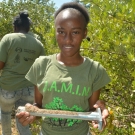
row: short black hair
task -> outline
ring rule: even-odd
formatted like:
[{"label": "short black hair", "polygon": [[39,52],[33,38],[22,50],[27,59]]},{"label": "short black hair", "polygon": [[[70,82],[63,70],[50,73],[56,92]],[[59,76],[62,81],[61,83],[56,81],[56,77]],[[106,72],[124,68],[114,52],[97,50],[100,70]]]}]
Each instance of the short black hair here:
[{"label": "short black hair", "polygon": [[65,3],[55,12],[54,17],[56,18],[59,13],[63,10],[68,8],[72,8],[78,10],[80,12],[81,12],[85,19],[87,24],[89,23],[90,19],[89,14],[86,8],[82,5],[77,2],[67,2],[69,3]]},{"label": "short black hair", "polygon": [[20,14],[16,16],[13,21],[13,25],[19,28],[23,29],[27,31],[29,31],[30,27],[30,26],[32,23],[30,18],[29,17],[28,11],[26,10],[22,11],[19,13]]}]

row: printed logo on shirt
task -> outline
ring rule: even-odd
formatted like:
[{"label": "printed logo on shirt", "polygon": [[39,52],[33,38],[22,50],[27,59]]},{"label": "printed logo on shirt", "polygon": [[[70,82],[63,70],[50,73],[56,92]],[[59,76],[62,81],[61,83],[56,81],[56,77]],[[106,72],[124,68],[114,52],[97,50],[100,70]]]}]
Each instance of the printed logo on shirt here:
[{"label": "printed logo on shirt", "polygon": [[86,87],[80,88],[80,85],[77,85],[76,88],[75,87],[73,91],[73,84],[72,83],[67,86],[66,83],[62,82],[64,83],[61,83],[61,87],[62,88],[58,89],[57,84],[56,80],[55,82],[54,80],[50,86],[48,86],[48,82],[46,80],[45,85],[43,90],[44,92],[47,91],[64,92],[69,93],[71,94],[81,96],[88,96],[90,91],[90,87]]},{"label": "printed logo on shirt", "polygon": [[26,52],[30,54],[31,52],[31,54],[35,54],[36,52],[34,50],[24,49],[24,52]]},{"label": "printed logo on shirt", "polygon": [[[30,50],[26,49],[22,50],[22,48],[18,47],[14,50],[17,52],[17,55],[15,56],[14,63],[20,63],[20,58],[21,60],[20,55],[20,53],[23,51],[28,53],[31,54],[29,53],[34,54],[35,54],[35,51],[34,50]],[[25,57],[24,58],[23,57],[24,61],[34,61],[34,59]]]},{"label": "printed logo on shirt", "polygon": [[15,58],[14,63],[20,63],[20,53],[22,52],[22,48],[18,48],[20,47],[16,48],[15,50],[17,53],[17,54]]},{"label": "printed logo on shirt", "polygon": [[[69,108],[69,107],[65,105],[62,99],[58,97],[55,97],[51,103],[45,105],[46,110],[47,109],[56,110],[66,110],[70,111],[83,112],[82,108],[81,108],[76,105],[72,106],[74,107]],[[55,118],[47,117],[47,121],[46,123],[51,126],[58,126],[63,127],[67,126],[70,127],[81,122],[82,122],[82,120],[72,119]]]},{"label": "printed logo on shirt", "polygon": [[27,61],[33,61],[33,59],[24,57],[24,60]]}]

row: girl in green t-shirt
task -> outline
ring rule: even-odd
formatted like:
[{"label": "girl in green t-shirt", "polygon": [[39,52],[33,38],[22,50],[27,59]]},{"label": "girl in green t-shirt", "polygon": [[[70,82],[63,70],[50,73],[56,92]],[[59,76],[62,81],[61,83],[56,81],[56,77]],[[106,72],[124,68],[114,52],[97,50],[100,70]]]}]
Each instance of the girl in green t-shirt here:
[{"label": "girl in green t-shirt", "polygon": [[[85,57],[80,54],[80,48],[82,41],[86,38],[87,34],[87,25],[89,22],[89,15],[86,9],[80,3],[73,2],[63,4],[61,8],[59,8],[55,14],[55,23],[56,37],[57,41],[60,51],[60,53],[49,56],[38,57],[31,68],[25,77],[31,82],[35,85],[35,104],[39,108],[49,109],[56,110],[67,110],[79,112],[87,112],[95,108],[100,107],[102,113],[102,117],[104,122],[103,127],[104,128],[106,124],[106,119],[108,115],[108,111],[105,107],[104,102],[99,100],[100,93],[100,89],[111,81],[107,74],[104,68],[98,63],[89,58]],[[43,118],[42,122],[41,131],[40,135],[89,135],[89,125],[87,121],[74,120],[68,119]],[[21,112],[16,114],[19,120],[24,126],[28,124],[33,122],[36,118],[36,116],[32,116],[27,112]],[[94,120],[92,123],[95,128],[99,127]],[[25,106],[32,106],[30,103]]]}]

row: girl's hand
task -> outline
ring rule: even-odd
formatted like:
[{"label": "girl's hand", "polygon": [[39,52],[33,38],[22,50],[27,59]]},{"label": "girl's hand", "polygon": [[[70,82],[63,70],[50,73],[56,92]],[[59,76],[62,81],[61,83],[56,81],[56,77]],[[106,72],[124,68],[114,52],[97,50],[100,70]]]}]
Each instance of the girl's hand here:
[{"label": "girl's hand", "polygon": [[[101,100],[98,100],[94,106],[92,107],[96,108],[100,108],[102,113],[102,117],[103,123],[102,130],[106,127],[107,123],[107,121],[106,120],[109,115],[109,111],[106,109],[105,102]],[[94,128],[98,128],[98,123],[96,121],[92,121],[92,124]]]},{"label": "girl's hand", "polygon": [[[33,123],[36,118],[36,116],[32,116],[28,113],[30,112],[19,112],[21,113],[17,113],[16,116],[21,124],[24,126],[28,125],[32,123]],[[30,104],[26,104],[26,106],[33,106]]]}]

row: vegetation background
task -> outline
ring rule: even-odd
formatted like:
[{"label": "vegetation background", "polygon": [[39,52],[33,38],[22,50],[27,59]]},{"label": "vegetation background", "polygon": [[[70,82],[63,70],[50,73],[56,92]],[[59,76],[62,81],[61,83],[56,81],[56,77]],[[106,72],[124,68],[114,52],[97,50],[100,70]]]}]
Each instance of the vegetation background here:
[{"label": "vegetation background", "polygon": [[[98,130],[92,129],[93,134],[98,135],[135,135],[135,66],[134,68],[135,62],[135,0],[78,0],[80,3],[87,7],[90,15],[91,21],[88,26],[88,37],[83,41],[81,49],[82,54],[100,62],[106,69],[112,80],[110,84],[103,88],[101,95],[101,99],[105,100],[108,108],[110,112],[110,115],[108,119],[108,123],[107,127],[103,132],[99,133]],[[33,21],[33,25],[30,31],[39,35],[41,41],[44,45],[45,49],[47,55],[55,53],[59,51],[55,38],[54,21],[55,4],[49,0],[3,0],[0,4],[0,40],[6,33],[12,33],[13,31],[12,23],[13,17],[17,15],[21,11],[25,9],[29,11],[30,17]],[[36,123],[31,126],[34,135],[38,135],[36,131],[41,127]]]}]

